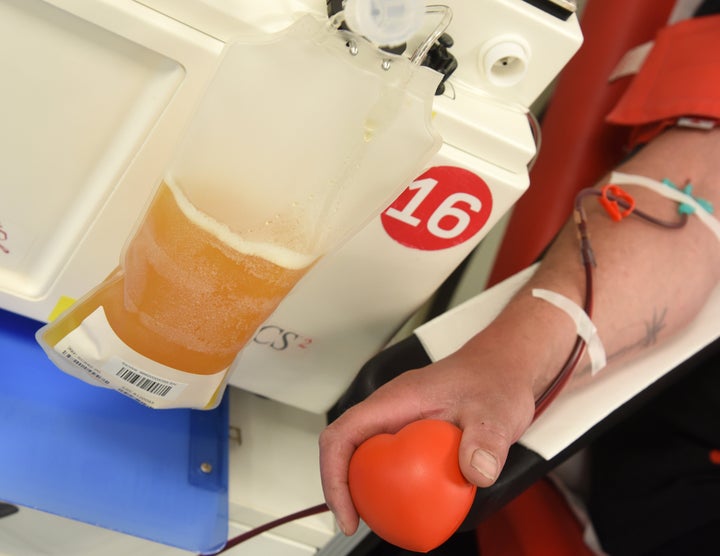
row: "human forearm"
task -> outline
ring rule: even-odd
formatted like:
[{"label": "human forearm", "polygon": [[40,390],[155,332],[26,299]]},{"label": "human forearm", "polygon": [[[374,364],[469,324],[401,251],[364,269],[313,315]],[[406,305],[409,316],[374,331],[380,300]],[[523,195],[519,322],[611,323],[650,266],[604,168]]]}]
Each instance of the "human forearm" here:
[{"label": "human forearm", "polygon": [[[589,231],[597,265],[594,271],[594,310],[592,318],[610,360],[651,345],[684,326],[696,313],[718,280],[720,272],[720,246],[717,239],[697,217],[691,216],[686,226],[679,230],[669,230],[632,216],[620,222],[612,221],[593,197],[584,200]],[[537,397],[561,367],[573,343],[574,332],[570,318],[542,300],[531,298],[530,289],[538,287],[561,293],[581,306],[585,295],[583,272],[575,224],[568,223],[550,249],[536,274],[493,325],[504,329],[503,337],[517,350],[523,350],[529,360],[538,362],[524,369]],[[720,177],[720,133],[682,130],[670,130],[618,169],[622,172],[650,177],[659,180],[666,177],[679,185],[691,179],[696,195],[720,205],[718,181]],[[639,186],[624,187],[636,200],[638,209],[667,221],[678,221],[677,203]],[[478,336],[476,349],[485,349],[482,333]],[[466,348],[472,351],[475,340]]]}]

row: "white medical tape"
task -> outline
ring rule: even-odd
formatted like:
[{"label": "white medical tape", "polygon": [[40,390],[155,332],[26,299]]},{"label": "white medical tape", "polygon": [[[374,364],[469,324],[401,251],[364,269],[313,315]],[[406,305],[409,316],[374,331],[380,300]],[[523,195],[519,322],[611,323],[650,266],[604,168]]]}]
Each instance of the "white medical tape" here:
[{"label": "white medical tape", "polygon": [[590,359],[592,376],[593,375],[606,366],[607,362],[605,351],[597,332],[597,329],[585,311],[574,302],[568,298],[556,292],[540,288],[535,288],[531,291],[533,296],[544,300],[564,311],[575,322],[577,333],[585,342],[587,346],[587,353]]},{"label": "white medical tape", "polygon": [[720,222],[704,208],[691,196],[683,192],[673,188],[663,183],[644,176],[626,174],[619,172],[614,172],[610,174],[609,183],[616,185],[637,185],[648,188],[667,198],[692,206],[694,209],[694,213],[715,235],[718,240],[720,240]]}]

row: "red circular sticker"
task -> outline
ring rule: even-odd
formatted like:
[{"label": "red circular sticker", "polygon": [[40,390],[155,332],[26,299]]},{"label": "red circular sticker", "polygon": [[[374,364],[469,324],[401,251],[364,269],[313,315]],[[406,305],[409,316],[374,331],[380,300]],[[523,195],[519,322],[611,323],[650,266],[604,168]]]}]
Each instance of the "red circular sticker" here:
[{"label": "red circular sticker", "polygon": [[430,169],[416,179],[381,215],[382,224],[387,233],[399,243],[407,247],[428,251],[445,249],[463,243],[480,231],[487,221],[492,211],[492,194],[485,181],[475,174],[465,169],[449,166],[438,166]]}]

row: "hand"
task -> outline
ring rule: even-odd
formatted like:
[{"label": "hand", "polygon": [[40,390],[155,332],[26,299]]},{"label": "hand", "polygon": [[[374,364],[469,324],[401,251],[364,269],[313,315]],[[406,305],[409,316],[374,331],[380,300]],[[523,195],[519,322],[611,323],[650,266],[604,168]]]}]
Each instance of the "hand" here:
[{"label": "hand", "polygon": [[454,423],[463,430],[459,453],[460,469],[467,480],[480,487],[488,487],[494,483],[505,462],[510,445],[519,438],[531,422],[534,414],[534,398],[531,384],[522,372],[514,372],[512,351],[496,349],[481,358],[476,357],[477,350],[460,350],[447,358],[423,368],[407,372],[380,388],[363,402],[351,408],[325,429],[320,438],[320,468],[325,498],[343,532],[348,535],[354,533],[358,525],[358,516],[351,499],[347,479],[349,461],[356,448],[365,440],[380,433],[394,433],[410,422],[426,418],[441,419]]}]

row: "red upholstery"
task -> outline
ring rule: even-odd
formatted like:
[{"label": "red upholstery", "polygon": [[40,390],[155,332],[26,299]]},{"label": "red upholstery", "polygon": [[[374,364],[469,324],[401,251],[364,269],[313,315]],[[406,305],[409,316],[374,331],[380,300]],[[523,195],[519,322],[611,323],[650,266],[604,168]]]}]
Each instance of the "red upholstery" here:
[{"label": "red upholstery", "polygon": [[543,479],[535,484],[521,495],[480,525],[476,531],[480,556],[590,556],[594,554],[583,541],[583,529],[558,490],[549,480]]}]

